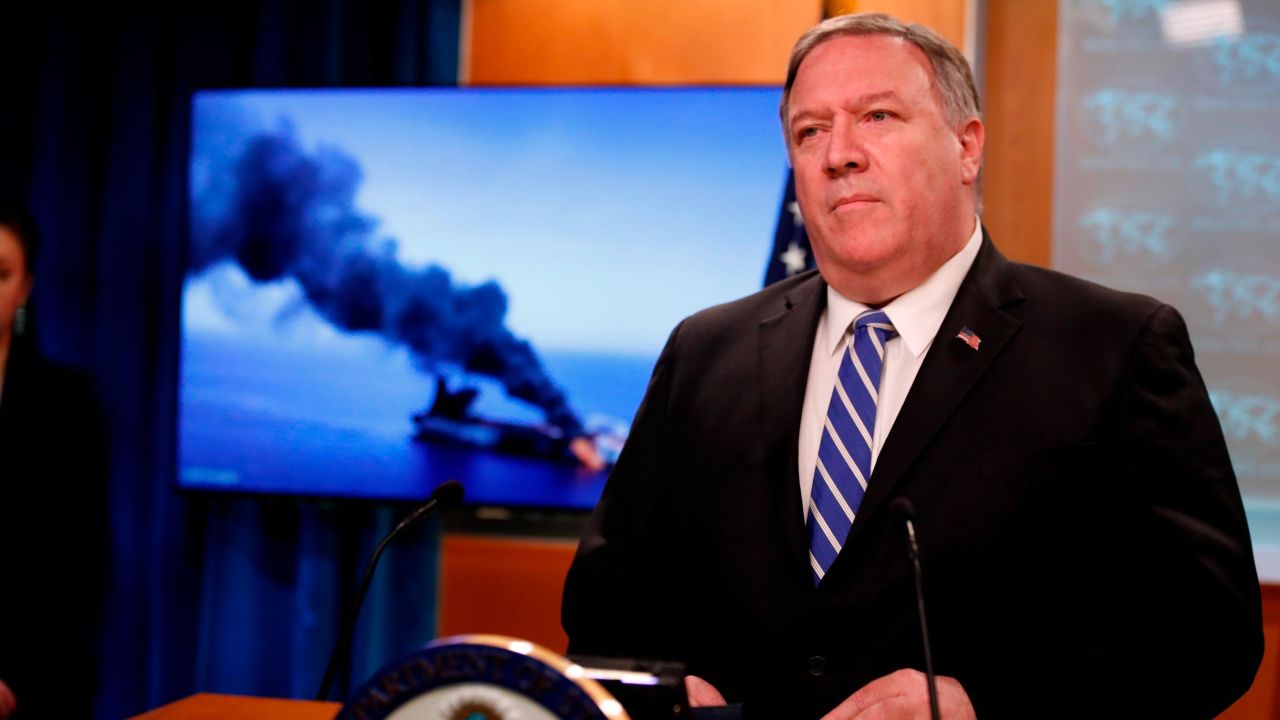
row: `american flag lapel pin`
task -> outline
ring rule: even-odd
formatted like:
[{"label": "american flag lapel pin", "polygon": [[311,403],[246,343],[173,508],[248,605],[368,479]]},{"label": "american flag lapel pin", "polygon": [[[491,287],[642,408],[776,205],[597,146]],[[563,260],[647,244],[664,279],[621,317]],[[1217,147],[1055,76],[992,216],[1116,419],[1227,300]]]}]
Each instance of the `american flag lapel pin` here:
[{"label": "american flag lapel pin", "polygon": [[981,342],[981,338],[976,333],[966,326],[963,326],[956,337],[963,342],[974,351],[978,350]]}]

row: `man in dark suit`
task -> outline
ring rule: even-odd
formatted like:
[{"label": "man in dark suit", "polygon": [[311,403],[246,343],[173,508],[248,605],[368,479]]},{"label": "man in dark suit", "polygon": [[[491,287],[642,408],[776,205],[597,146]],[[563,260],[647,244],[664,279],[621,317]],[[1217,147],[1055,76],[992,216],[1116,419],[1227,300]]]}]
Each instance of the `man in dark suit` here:
[{"label": "man in dark suit", "polygon": [[754,717],[927,718],[920,636],[902,522],[889,511],[894,498],[908,498],[915,508],[943,718],[1213,717],[1249,687],[1262,653],[1259,591],[1242,504],[1219,426],[1197,370],[1184,323],[1168,305],[1004,259],[976,221],[983,129],[970,70],[958,50],[925,28],[873,15],[836,17],[807,32],[794,49],[781,109],[798,198],[820,269],[687,318],[672,334],[566,582],[563,619],[574,653],[679,659],[688,663],[694,702],[741,701]]}]

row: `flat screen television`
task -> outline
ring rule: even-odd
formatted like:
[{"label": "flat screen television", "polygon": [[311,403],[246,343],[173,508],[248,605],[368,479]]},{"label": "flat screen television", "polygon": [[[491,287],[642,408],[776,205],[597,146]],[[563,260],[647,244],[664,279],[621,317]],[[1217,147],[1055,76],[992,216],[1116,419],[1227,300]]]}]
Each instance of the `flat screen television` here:
[{"label": "flat screen television", "polygon": [[461,481],[472,504],[583,510],[596,503],[607,473],[577,461],[583,443],[607,464],[616,457],[670,328],[690,312],[755,291],[761,284],[787,174],[775,88],[596,88],[281,90],[213,90],[192,95],[187,264],[182,290],[177,479],[182,489],[380,500],[419,500],[447,478]]}]

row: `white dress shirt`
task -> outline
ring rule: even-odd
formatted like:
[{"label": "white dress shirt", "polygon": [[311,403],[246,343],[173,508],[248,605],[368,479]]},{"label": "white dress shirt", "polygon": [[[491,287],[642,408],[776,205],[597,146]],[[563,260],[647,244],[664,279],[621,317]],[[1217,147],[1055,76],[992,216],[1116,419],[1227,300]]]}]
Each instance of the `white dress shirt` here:
[{"label": "white dress shirt", "polygon": [[[982,236],[980,223],[975,217],[975,226],[965,246],[919,286],[899,296],[882,307],[898,333],[886,343],[873,440],[871,466],[873,470],[880,451],[932,342],[980,248]],[[807,518],[811,489],[825,420],[840,362],[849,345],[853,320],[870,306],[846,298],[828,285],[827,305],[817,325],[801,418],[798,451],[799,476],[803,515]]]}]

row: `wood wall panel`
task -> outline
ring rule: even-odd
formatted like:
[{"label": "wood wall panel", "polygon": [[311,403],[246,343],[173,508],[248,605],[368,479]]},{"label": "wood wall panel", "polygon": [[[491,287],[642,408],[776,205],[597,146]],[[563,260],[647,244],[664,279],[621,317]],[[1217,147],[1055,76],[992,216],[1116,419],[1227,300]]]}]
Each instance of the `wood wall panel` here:
[{"label": "wood wall panel", "polygon": [[923,24],[934,30],[960,48],[964,49],[965,41],[966,2],[962,0],[833,0],[827,3],[828,12],[831,16],[855,12],[877,12],[890,14],[905,22]]},{"label": "wood wall panel", "polygon": [[596,0],[470,0],[464,37],[464,53],[460,81],[471,85],[587,84],[781,84],[793,40],[821,17],[821,0],[647,0],[643,2],[603,2]]},{"label": "wood wall panel", "polygon": [[553,540],[457,534],[446,534],[442,542],[439,585],[441,589],[437,633],[442,637],[467,633],[497,633],[531,641],[563,653],[567,646],[567,637],[560,625],[560,603],[563,584],[576,547],[576,539]]},{"label": "wood wall panel", "polygon": [[1012,259],[1048,266],[1051,258],[1053,167],[1057,51],[1057,2],[1050,0],[988,0],[985,58],[984,109],[987,131],[984,167],[984,223],[1003,252]]}]

